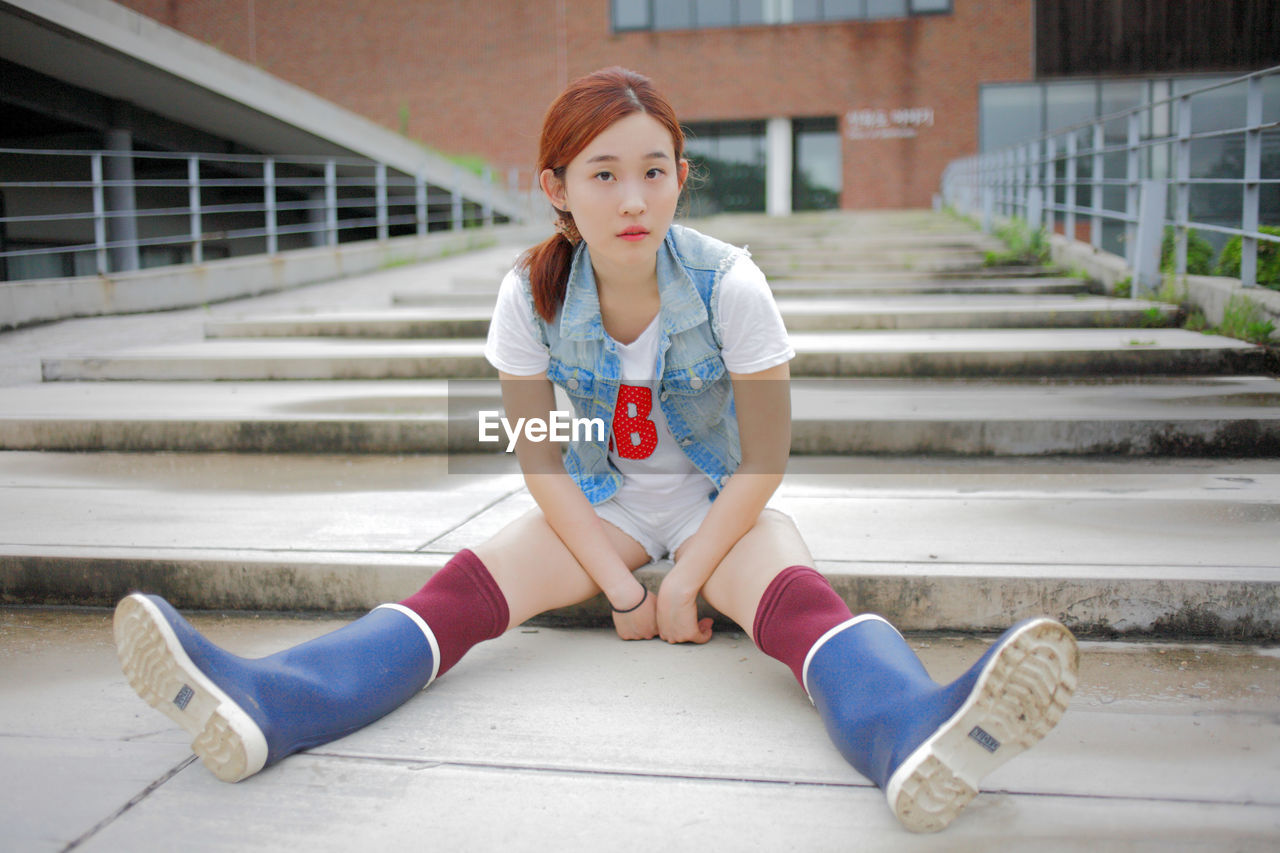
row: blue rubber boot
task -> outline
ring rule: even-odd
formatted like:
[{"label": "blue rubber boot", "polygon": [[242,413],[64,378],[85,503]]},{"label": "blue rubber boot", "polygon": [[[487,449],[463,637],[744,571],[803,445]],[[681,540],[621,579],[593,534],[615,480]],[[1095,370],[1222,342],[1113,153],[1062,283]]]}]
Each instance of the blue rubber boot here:
[{"label": "blue rubber boot", "polygon": [[805,686],[832,740],[848,762],[885,791],[891,809],[907,829],[918,832],[938,831],[948,825],[977,793],[978,780],[1041,739],[1062,718],[1075,687],[1079,655],[1073,635],[1060,623],[1044,617],[1025,621],[1008,630],[963,676],[946,686],[934,682],[900,633],[880,617],[863,615],[838,626],[821,638],[810,651],[804,669]]},{"label": "blue rubber boot", "polygon": [[440,656],[433,635],[418,615],[399,605],[384,605],[345,627],[263,659],[247,659],[228,653],[205,639],[162,598],[135,593],[122,600],[115,611],[114,631],[118,654],[127,680],[143,699],[179,724],[193,737],[192,749],[218,778],[230,782],[240,781],[292,753],[342,737],[391,712],[434,679]]}]

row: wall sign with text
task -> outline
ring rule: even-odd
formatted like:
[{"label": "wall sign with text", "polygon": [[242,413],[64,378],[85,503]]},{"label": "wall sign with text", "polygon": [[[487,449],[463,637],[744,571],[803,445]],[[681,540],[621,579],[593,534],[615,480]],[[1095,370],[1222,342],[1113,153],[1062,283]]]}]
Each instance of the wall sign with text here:
[{"label": "wall sign with text", "polygon": [[871,108],[853,109],[845,114],[845,127],[846,137],[851,140],[911,138],[917,137],[921,129],[934,126],[934,111],[932,107],[916,107],[891,109]]}]

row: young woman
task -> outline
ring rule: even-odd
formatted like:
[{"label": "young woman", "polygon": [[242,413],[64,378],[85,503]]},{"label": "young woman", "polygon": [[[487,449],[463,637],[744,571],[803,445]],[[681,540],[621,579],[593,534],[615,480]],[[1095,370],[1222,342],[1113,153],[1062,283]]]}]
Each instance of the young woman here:
[{"label": "young woman", "polygon": [[[745,252],[672,223],[688,171],[682,131],[669,105],[643,76],[609,68],[573,82],[546,113],[539,156],[540,185],[558,213],[558,234],[530,251],[502,283],[485,353],[500,373],[506,417],[549,418],[557,385],[567,393],[578,417],[603,420],[608,429],[564,445],[520,439],[515,450],[537,507],[484,543],[456,555],[412,597],[382,606],[342,629],[264,659],[244,660],[209,644],[161,598],[134,593],[117,606],[115,633],[124,671],[139,695],[191,732],[195,751],[219,778],[235,782],[290,754],[341,737],[385,715],[453,666],[469,648],[550,609],[574,604],[604,592],[621,639],[705,643],[711,638],[711,619],[697,619],[697,595],[745,629],[762,651],[789,666],[816,706],[834,743],[855,768],[882,787],[896,816],[912,831],[940,830],[975,795],[978,778],[1041,738],[1060,719],[1074,686],[1077,652],[1071,633],[1051,619],[1033,619],[1011,628],[964,677],[945,687],[934,683],[898,632],[879,616],[855,616],[820,573],[790,518],[765,506],[782,479],[790,445],[789,362],[793,353],[767,283]],[[674,564],[653,595],[632,576],[634,569],[670,554]]]}]

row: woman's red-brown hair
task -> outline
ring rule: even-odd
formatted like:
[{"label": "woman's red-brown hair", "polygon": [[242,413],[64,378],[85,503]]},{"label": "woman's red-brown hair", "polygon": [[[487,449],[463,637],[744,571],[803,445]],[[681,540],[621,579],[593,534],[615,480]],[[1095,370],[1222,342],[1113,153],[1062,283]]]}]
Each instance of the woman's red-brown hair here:
[{"label": "woman's red-brown hair", "polygon": [[[537,165],[537,175],[550,168],[561,180],[568,164],[600,133],[617,121],[635,113],[646,113],[666,127],[671,134],[677,164],[683,159],[684,136],[672,107],[646,76],[618,67],[598,71],[573,81],[548,109],[543,121]],[[574,248],[566,237],[559,233],[527,252],[523,261],[529,272],[535,307],[542,319],[552,320],[563,302]],[[559,220],[572,225],[572,214],[558,210]]]}]

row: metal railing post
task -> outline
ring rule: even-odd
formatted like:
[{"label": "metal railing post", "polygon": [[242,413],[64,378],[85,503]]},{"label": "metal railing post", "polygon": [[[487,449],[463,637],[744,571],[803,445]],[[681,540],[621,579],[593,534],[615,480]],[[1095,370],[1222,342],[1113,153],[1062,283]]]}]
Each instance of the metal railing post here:
[{"label": "metal railing post", "polygon": [[1056,225],[1055,213],[1057,204],[1056,155],[1056,142],[1053,138],[1045,139],[1043,171],[1043,181],[1045,197],[1045,227],[1049,234],[1054,233]]},{"label": "metal railing post", "polygon": [[1066,208],[1065,229],[1065,235],[1068,240],[1075,240],[1076,232],[1076,222],[1077,140],[1076,132],[1071,132],[1068,136],[1066,142],[1066,173],[1065,204]]},{"label": "metal railing post", "polygon": [[507,176],[506,189],[508,197],[519,197],[519,172],[518,168],[513,167],[508,170]]},{"label": "metal railing post", "polygon": [[375,168],[375,192],[376,204],[377,238],[380,242],[388,239],[389,235],[387,200],[387,175],[386,164],[378,163]]},{"label": "metal railing post", "polygon": [[1260,224],[1259,216],[1261,168],[1263,103],[1261,78],[1254,76],[1248,82],[1246,106],[1245,157],[1243,183],[1242,231],[1247,232],[1242,236],[1240,277],[1243,286],[1249,287],[1257,285],[1257,263],[1258,239],[1251,234],[1258,233]]},{"label": "metal railing post", "polygon": [[325,162],[325,222],[326,244],[330,246],[336,246],[338,242],[337,223],[338,219],[337,212],[336,161],[330,159]]},{"label": "metal railing post", "polygon": [[188,185],[192,264],[203,264],[203,237],[199,157],[193,156],[188,159]]},{"label": "metal railing post", "polygon": [[453,172],[454,184],[451,195],[451,224],[453,230],[460,230],[464,227],[463,218],[463,201],[460,187],[461,183],[461,169],[455,166]]},{"label": "metal railing post", "polygon": [[490,166],[484,166],[482,173],[482,180],[485,186],[483,194],[481,219],[484,226],[492,226],[494,219],[493,212],[494,206],[493,201],[494,189],[493,175]]},{"label": "metal railing post", "polygon": [[[1043,228],[1045,220],[1045,197],[1042,183],[1043,173],[1040,160],[1041,152],[1041,143],[1037,140],[1027,144],[1027,181],[1030,204],[1035,206],[1034,220],[1039,228]],[[1030,198],[1031,194],[1034,194],[1034,199]]]},{"label": "metal railing post", "polygon": [[1024,151],[1022,147],[1017,147],[1011,152],[1014,162],[1014,166],[1012,176],[1014,205],[1025,222],[1030,220],[1030,213],[1027,206],[1026,186],[1024,182],[1025,171],[1024,166]]},{"label": "metal railing post", "polygon": [[267,158],[264,162],[263,172],[266,243],[267,254],[277,254],[278,248],[278,239],[276,209],[275,178],[275,162],[273,158]]},{"label": "metal railing post", "polygon": [[1140,158],[1138,145],[1140,141],[1140,121],[1137,111],[1129,115],[1127,126],[1125,221],[1125,256],[1127,264],[1131,269],[1134,265],[1134,249],[1136,242],[1138,209],[1139,205]]},{"label": "metal railing post", "polygon": [[1102,150],[1105,146],[1105,131],[1102,121],[1097,121],[1093,126],[1092,188],[1091,199],[1092,214],[1090,220],[1090,244],[1096,251],[1102,248],[1102,215],[1105,183],[1104,179],[1105,159]]},{"label": "metal railing post", "polygon": [[1160,265],[1164,220],[1167,203],[1168,184],[1162,179],[1143,180],[1141,185],[1137,235],[1133,264],[1134,276],[1131,297],[1136,298],[1140,292],[1153,292],[1159,288],[1162,277]]},{"label": "metal railing post", "polygon": [[428,233],[427,212],[427,187],[425,176],[420,173],[415,176],[415,214],[416,232],[419,237],[424,236]]},{"label": "metal railing post", "polygon": [[1191,133],[1192,126],[1190,97],[1185,95],[1179,100],[1178,127],[1177,134],[1175,175],[1177,196],[1175,210],[1174,236],[1175,240],[1175,269],[1178,275],[1185,275],[1187,264],[1187,234],[1190,205],[1190,187]]},{"label": "metal railing post", "polygon": [[93,186],[94,226],[96,266],[98,275],[106,275],[109,270],[106,237],[105,199],[103,183],[103,168],[102,155],[99,151],[91,154],[91,178]]}]

